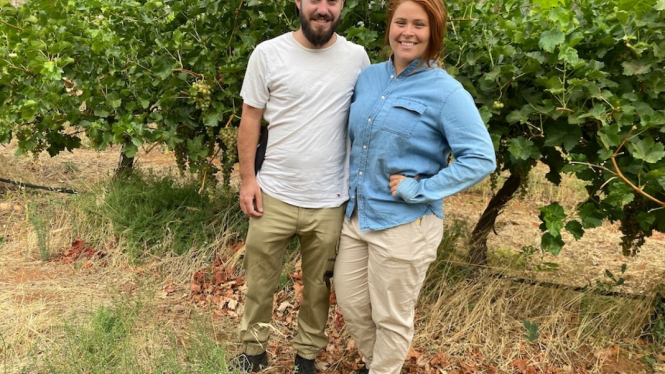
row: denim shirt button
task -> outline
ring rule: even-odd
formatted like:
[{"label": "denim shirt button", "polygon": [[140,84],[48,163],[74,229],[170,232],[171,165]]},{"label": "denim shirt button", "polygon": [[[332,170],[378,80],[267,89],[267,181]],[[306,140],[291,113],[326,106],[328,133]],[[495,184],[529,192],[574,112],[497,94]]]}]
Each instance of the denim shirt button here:
[{"label": "denim shirt button", "polygon": [[381,96],[381,99],[384,100],[385,100],[386,97],[385,96]]},{"label": "denim shirt button", "polygon": [[367,147],[366,145],[363,145],[363,148],[364,150],[368,148]]},{"label": "denim shirt button", "polygon": [[370,118],[368,118],[367,122],[370,123],[372,122],[372,119]]},{"label": "denim shirt button", "polygon": [[394,77],[394,75],[390,75],[390,78],[393,79]]},{"label": "denim shirt button", "polygon": [[360,170],[359,175],[361,175],[362,177],[363,173],[362,170],[361,172]]}]

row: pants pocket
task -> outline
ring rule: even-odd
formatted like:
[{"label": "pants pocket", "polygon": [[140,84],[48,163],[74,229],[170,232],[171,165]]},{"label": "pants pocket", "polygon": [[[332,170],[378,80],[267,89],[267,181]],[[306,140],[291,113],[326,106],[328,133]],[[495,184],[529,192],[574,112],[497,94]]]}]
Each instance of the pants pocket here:
[{"label": "pants pocket", "polygon": [[414,221],[409,223],[386,229],[387,247],[387,253],[388,257],[395,261],[412,262],[421,260],[424,254],[422,248],[427,242],[426,237],[426,233],[424,229],[418,221]]}]

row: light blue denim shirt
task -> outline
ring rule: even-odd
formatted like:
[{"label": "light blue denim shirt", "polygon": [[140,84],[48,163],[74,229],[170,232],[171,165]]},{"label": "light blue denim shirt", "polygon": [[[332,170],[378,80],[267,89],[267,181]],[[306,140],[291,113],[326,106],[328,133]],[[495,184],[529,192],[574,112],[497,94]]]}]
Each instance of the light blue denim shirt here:
[{"label": "light blue denim shirt", "polygon": [[[361,231],[380,230],[414,221],[428,214],[434,214],[443,219],[443,198],[454,194],[479,182],[495,169],[495,153],[490,137],[471,96],[457,81],[440,68],[418,67],[419,60],[414,61],[397,77],[391,60],[365,68],[359,77],[350,110],[349,133],[351,144],[349,201],[346,212],[347,221],[357,207]],[[395,197],[391,195],[389,180],[390,174],[402,174],[408,177],[401,182]],[[447,165],[451,151],[455,161]]]}]

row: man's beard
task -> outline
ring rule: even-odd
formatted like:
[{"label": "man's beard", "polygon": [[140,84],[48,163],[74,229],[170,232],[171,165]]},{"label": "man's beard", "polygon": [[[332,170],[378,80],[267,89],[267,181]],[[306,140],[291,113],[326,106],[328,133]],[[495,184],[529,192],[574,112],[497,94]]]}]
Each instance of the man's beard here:
[{"label": "man's beard", "polygon": [[[340,22],[341,18],[339,18],[330,24],[328,31],[314,29],[311,25],[311,20],[306,17],[303,12],[300,12],[300,18],[301,26],[304,35],[309,42],[315,46],[318,47],[322,46],[329,42],[334,34],[336,29]],[[312,16],[315,19],[322,17],[329,21],[332,21],[332,17],[325,15],[316,14]]]}]

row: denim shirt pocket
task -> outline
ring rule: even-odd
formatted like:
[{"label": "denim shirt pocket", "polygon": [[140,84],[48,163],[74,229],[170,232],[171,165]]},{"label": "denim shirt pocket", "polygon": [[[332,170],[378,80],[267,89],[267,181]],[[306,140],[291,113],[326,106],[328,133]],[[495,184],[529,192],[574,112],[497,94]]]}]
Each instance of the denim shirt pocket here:
[{"label": "denim shirt pocket", "polygon": [[406,138],[411,137],[412,132],[418,122],[419,123],[422,119],[422,115],[425,111],[427,107],[425,104],[410,99],[402,98],[396,98],[381,129]]}]

